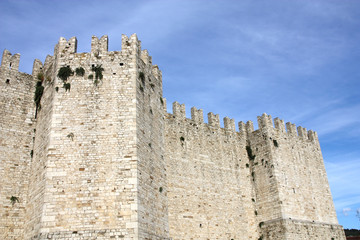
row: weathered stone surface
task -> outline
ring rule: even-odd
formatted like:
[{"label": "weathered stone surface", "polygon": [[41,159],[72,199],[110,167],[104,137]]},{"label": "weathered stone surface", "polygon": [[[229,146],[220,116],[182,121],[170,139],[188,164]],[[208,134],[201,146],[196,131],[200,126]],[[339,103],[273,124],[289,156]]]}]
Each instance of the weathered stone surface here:
[{"label": "weathered stone surface", "polygon": [[[160,69],[154,64],[147,50],[141,50],[141,44],[136,35],[128,37],[123,35],[121,51],[108,52],[108,36],[91,38],[91,53],[77,53],[77,41],[75,37],[68,40],[61,38],[55,48],[54,55],[47,57],[44,63],[35,59],[32,75],[18,72],[20,55],[4,50],[0,71],[0,151],[0,239],[243,239],[345,239],[342,227],[338,225],[321,153],[316,133],[290,123],[275,119],[265,114],[258,118],[259,129],[255,131],[251,121],[239,123],[239,133],[235,129],[235,120],[225,117],[222,129],[219,115],[208,113],[208,123],[204,123],[203,111],[192,107],[192,119],[186,118],[185,105],[174,102],[172,114],[166,112],[166,101],[162,97],[162,78]],[[34,92],[39,81],[42,94],[38,104],[34,103]],[[73,71],[61,79],[57,74],[67,66]]]}]

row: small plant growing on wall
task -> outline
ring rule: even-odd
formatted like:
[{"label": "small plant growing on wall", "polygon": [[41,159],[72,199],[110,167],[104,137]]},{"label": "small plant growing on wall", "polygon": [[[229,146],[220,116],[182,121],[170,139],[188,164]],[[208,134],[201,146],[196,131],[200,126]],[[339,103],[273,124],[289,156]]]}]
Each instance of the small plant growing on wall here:
[{"label": "small plant growing on wall", "polygon": [[41,81],[45,80],[44,79],[44,74],[40,72],[40,73],[37,74],[37,79]]},{"label": "small plant growing on wall", "polygon": [[182,148],[183,146],[184,148],[184,143],[185,139],[182,135],[180,138]]},{"label": "small plant growing on wall", "polygon": [[252,150],[250,146],[246,146],[246,150],[249,158],[250,160],[254,160],[256,156],[254,154],[253,156]]},{"label": "small plant growing on wall", "polygon": [[63,81],[66,82],[69,76],[73,75],[73,71],[71,70],[70,66],[65,66],[67,67],[61,67],[58,72],[57,76]]},{"label": "small plant growing on wall", "polygon": [[102,73],[104,70],[104,68],[102,68],[102,65],[94,65],[92,66],[92,70],[95,74],[95,78],[94,83],[97,87],[97,85],[99,82],[99,81],[103,79],[103,75]]},{"label": "small plant growing on wall", "polygon": [[70,141],[73,141],[74,135],[73,133],[70,133],[66,136],[72,140]]},{"label": "small plant growing on wall", "polygon": [[70,83],[64,83],[63,86],[64,89],[65,87],[66,92],[69,91],[70,91],[71,85]]},{"label": "small plant growing on wall", "polygon": [[36,105],[35,119],[37,116],[37,111],[41,109],[41,105],[40,104],[44,89],[43,85],[42,87],[42,82],[40,81],[38,81],[36,85],[36,87],[34,97],[34,101]]},{"label": "small plant growing on wall", "polygon": [[83,67],[79,67],[75,69],[75,72],[77,76],[84,76],[85,72],[85,71]]},{"label": "small plant growing on wall", "polygon": [[12,196],[11,196],[10,200],[13,206],[17,201],[19,204],[19,200],[18,197]]},{"label": "small plant growing on wall", "polygon": [[139,77],[142,82],[143,86],[145,83],[145,74],[143,72],[139,72]]}]

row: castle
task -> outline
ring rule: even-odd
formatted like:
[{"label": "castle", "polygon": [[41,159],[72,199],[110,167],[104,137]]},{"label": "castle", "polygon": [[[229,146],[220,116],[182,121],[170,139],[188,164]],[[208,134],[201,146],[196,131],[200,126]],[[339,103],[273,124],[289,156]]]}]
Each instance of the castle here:
[{"label": "castle", "polygon": [[122,35],[121,51],[108,51],[108,36],[91,38],[91,53],[77,53],[77,41],[75,37],[68,40],[61,38],[55,48],[53,56],[47,56],[45,63],[35,59],[31,75],[18,71],[20,55],[4,50],[0,71],[0,152],[0,239],[146,239],[150,240],[171,239],[220,239],[235,240],[296,239],[326,240],[345,239],[343,229],[338,223],[327,179],[317,134],[279,119],[265,114],[257,118],[259,129],[255,130],[251,121],[238,123],[239,131],[235,131],[235,121],[224,117],[224,129],[220,125],[219,116],[209,112],[207,124],[204,122],[202,110],[191,108],[191,119],[186,118],[184,105],[174,102],[172,113],[167,112],[165,99],[162,95],[162,74],[146,50],[141,50],[141,44],[135,34],[129,37]]}]

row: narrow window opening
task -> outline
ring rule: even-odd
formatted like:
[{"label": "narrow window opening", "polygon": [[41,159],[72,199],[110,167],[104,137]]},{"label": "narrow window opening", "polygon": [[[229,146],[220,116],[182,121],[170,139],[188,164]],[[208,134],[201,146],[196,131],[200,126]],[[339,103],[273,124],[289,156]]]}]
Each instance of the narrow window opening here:
[{"label": "narrow window opening", "polygon": [[295,188],[293,188],[293,193],[295,193]]},{"label": "narrow window opening", "polygon": [[121,66],[122,66],[125,64],[123,63],[118,64]]},{"label": "narrow window opening", "polygon": [[9,84],[10,83],[10,79],[6,79],[6,84]]}]

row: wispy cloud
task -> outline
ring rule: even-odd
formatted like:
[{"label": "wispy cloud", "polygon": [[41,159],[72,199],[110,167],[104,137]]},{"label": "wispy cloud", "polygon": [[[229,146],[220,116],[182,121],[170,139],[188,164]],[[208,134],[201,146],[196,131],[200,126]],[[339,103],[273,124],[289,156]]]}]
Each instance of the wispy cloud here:
[{"label": "wispy cloud", "polygon": [[360,174],[359,176],[360,168],[360,160],[359,156],[353,156],[350,154],[346,155],[346,154],[341,157],[341,161],[337,155],[333,159],[328,159],[325,163],[327,171],[328,178],[336,208],[338,211],[358,206],[360,205]]},{"label": "wispy cloud", "polygon": [[343,208],[343,214],[344,216],[348,216],[350,211],[351,211],[351,208]]},{"label": "wispy cloud", "polygon": [[[313,111],[311,122],[311,125],[318,131],[320,136],[326,136],[326,135],[341,131],[343,135],[344,134],[353,135],[351,136],[358,135],[360,131],[358,127],[360,124],[360,104],[352,106],[334,107],[327,109],[316,109],[319,111]],[[344,129],[349,129],[349,131],[344,131]]]}]

